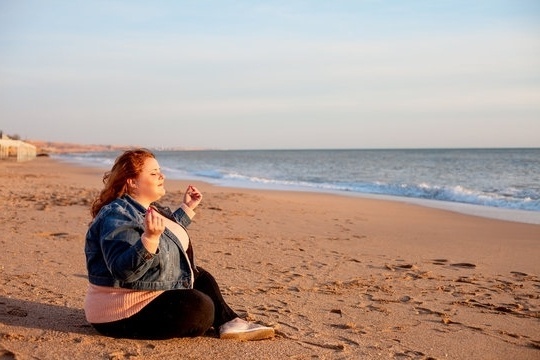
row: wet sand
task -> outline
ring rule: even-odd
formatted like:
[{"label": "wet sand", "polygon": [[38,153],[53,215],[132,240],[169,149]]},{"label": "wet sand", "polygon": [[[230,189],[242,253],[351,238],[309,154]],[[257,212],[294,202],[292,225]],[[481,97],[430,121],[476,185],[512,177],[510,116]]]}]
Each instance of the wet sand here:
[{"label": "wet sand", "polygon": [[[48,158],[38,158],[28,163],[0,162],[0,359],[356,359],[540,359],[540,225],[488,219],[405,203],[325,194],[221,188],[204,183],[196,183],[205,196],[189,229],[199,264],[215,275],[229,304],[242,315],[253,321],[276,327],[275,339],[255,342],[220,341],[212,332],[200,338],[157,341],[142,341],[106,338],[98,334],[86,323],[82,306],[87,283],[83,246],[87,224],[90,220],[89,204],[101,187],[102,169],[78,167]],[[173,207],[178,204],[188,182],[166,180],[167,194],[161,203]]]}]

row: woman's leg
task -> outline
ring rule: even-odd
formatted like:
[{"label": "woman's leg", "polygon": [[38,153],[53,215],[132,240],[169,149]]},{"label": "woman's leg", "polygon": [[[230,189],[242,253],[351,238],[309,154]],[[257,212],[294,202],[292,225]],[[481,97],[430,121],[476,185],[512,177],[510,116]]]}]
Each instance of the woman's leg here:
[{"label": "woman's leg", "polygon": [[104,335],[119,338],[148,339],[164,339],[176,337],[192,337],[204,334],[212,325],[214,321],[214,310],[213,299],[198,290],[187,289],[189,290],[170,290],[163,293],[146,306],[138,313],[128,318],[113,322],[101,324],[92,324],[96,330]]},{"label": "woman's leg", "polygon": [[275,332],[273,328],[251,323],[239,318],[237,314],[227,305],[213,276],[202,268],[198,268],[198,274],[195,279],[194,288],[206,294],[212,299],[215,308],[214,327],[218,333],[220,338],[225,339],[250,340],[260,340],[274,337]]},{"label": "woman's leg", "polygon": [[215,309],[213,326],[217,331],[222,324],[223,324],[238,317],[238,315],[228,306],[223,297],[215,278],[207,271],[197,266],[198,273],[194,282],[194,289],[198,290],[205,294],[211,298]]}]

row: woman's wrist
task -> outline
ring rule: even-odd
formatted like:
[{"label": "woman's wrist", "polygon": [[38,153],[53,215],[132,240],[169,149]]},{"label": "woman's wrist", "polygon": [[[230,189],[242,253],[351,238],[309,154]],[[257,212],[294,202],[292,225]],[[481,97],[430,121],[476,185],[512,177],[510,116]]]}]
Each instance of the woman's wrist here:
[{"label": "woman's wrist", "polygon": [[182,203],[180,206],[180,207],[186,214],[191,220],[195,215],[196,214],[193,209],[189,207],[186,203]]},{"label": "woman's wrist", "polygon": [[159,245],[159,236],[147,236],[144,232],[141,238],[141,240],[143,244],[147,251],[153,254],[157,253],[157,252]]}]

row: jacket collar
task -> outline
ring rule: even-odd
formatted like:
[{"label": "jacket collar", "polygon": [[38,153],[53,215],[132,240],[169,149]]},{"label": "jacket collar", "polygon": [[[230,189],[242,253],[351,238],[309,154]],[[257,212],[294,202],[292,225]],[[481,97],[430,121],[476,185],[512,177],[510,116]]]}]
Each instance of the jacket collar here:
[{"label": "jacket collar", "polygon": [[133,198],[129,195],[127,194],[125,194],[119,198],[127,202],[144,214],[144,212],[145,214],[147,209]]}]

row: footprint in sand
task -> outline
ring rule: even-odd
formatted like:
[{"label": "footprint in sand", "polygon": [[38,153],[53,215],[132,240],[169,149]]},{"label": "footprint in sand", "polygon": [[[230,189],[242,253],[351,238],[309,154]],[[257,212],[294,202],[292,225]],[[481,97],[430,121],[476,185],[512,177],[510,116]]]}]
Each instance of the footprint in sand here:
[{"label": "footprint in sand", "polygon": [[454,267],[465,268],[476,268],[476,265],[471,263],[461,262],[462,263],[457,263],[449,264]]},{"label": "footprint in sand", "polygon": [[4,349],[0,349],[0,359],[3,360],[13,360],[17,359],[17,358],[16,354],[8,350]]},{"label": "footprint in sand", "polygon": [[413,298],[407,295],[403,296],[399,299],[400,302],[405,303],[410,302],[412,299]]},{"label": "footprint in sand", "polygon": [[433,262],[434,265],[446,265],[448,262],[448,260],[446,259],[434,259]]},{"label": "footprint in sand", "polygon": [[441,265],[439,266],[449,265],[454,267],[465,268],[476,268],[476,265],[471,263],[463,262],[449,264],[449,260],[445,259],[433,259],[432,262],[433,265]]},{"label": "footprint in sand", "polygon": [[[7,311],[7,314],[17,317],[26,317],[28,316],[28,312],[27,311],[23,309],[18,307],[15,307]],[[0,359],[2,359],[1,357]]]},{"label": "footprint in sand", "polygon": [[395,265],[385,264],[385,268],[392,271],[401,270],[418,270],[418,267],[412,264],[401,264]]}]

